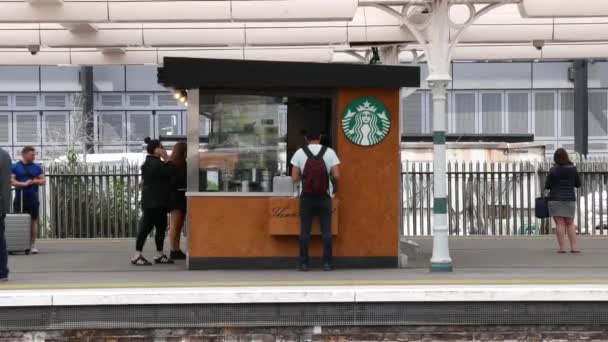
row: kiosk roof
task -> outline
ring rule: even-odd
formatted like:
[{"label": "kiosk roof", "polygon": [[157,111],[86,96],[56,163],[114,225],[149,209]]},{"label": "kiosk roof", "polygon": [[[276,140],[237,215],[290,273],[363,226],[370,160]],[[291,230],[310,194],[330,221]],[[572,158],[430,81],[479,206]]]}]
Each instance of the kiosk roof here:
[{"label": "kiosk roof", "polygon": [[394,88],[409,87],[416,88],[420,87],[420,68],[415,66],[364,65],[358,64],[286,62],[218,59],[202,59],[165,57],[163,67],[158,69],[158,82],[166,87],[178,89],[210,88],[233,89],[280,88],[339,88],[346,87],[369,88]]}]

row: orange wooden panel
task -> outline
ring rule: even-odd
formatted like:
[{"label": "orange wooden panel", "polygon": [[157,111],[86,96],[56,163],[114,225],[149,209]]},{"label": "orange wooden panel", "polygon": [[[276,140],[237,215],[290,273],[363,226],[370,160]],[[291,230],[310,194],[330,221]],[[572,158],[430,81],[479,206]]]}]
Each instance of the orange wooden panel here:
[{"label": "orange wooden panel", "polygon": [[[335,238],[335,254],[354,256],[396,256],[398,252],[398,239],[400,203],[400,144],[399,89],[342,89],[338,91],[337,144],[338,155],[341,161],[340,170],[341,175],[337,195],[340,201],[339,221],[340,225],[340,234]],[[349,104],[362,97],[372,97],[384,103],[390,113],[391,127],[386,138],[377,145],[365,147],[351,143],[341,129],[342,114]]]}]

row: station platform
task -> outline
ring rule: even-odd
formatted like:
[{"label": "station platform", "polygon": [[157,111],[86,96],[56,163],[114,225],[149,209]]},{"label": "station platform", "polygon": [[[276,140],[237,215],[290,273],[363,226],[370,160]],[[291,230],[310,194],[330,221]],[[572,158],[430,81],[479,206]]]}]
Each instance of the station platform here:
[{"label": "station platform", "polygon": [[[0,285],[0,329],[61,329],[197,327],[252,326],[327,326],[471,324],[608,324],[608,237],[583,237],[580,241],[581,254],[557,254],[553,237],[477,238],[452,238],[451,247],[455,268],[453,273],[430,273],[428,262],[431,242],[430,238],[410,238],[421,246],[421,252],[403,269],[337,270],[328,273],[318,270],[303,273],[292,270],[223,271],[188,271],[184,261],[171,265],[136,267],[129,264],[134,242],[129,240],[40,241],[40,255],[10,257],[11,281]],[[150,240],[147,253],[152,256],[153,244]]]},{"label": "station platform", "polygon": [[[131,240],[52,240],[39,242],[40,255],[15,255],[9,257],[10,281],[0,285],[0,290],[55,289],[70,288],[118,288],[238,286],[267,286],[392,285],[461,285],[608,284],[608,237],[580,237],[581,254],[557,254],[555,238],[550,237],[483,237],[451,238],[450,245],[454,266],[454,273],[429,273],[429,266],[432,238],[407,238],[420,245],[420,253],[414,258],[410,257],[407,267],[402,269],[376,269],[358,270],[338,269],[332,272],[313,270],[303,273],[292,270],[206,271],[187,271],[185,261],[178,261],[173,265],[158,265],[143,267],[132,266],[129,262],[135,243]],[[146,255],[151,258],[154,254],[152,240],[146,244]]]}]

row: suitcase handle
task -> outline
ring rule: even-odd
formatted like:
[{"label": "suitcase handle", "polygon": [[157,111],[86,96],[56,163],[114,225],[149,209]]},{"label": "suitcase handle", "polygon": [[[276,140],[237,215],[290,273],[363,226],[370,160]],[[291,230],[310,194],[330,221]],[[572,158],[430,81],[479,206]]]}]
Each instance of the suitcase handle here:
[{"label": "suitcase handle", "polygon": [[[20,194],[20,213],[22,214],[24,213],[23,208],[23,190],[19,192]],[[11,213],[15,213],[14,201],[11,201]],[[16,195],[12,196],[16,198],[17,195],[16,194],[18,189],[16,188],[12,188],[11,190],[16,193],[14,194]]]}]

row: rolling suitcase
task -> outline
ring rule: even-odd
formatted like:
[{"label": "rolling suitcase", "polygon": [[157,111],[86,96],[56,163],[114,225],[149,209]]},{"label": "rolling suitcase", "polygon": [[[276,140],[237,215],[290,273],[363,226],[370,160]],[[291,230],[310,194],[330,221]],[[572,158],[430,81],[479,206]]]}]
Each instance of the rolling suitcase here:
[{"label": "rolling suitcase", "polygon": [[[31,218],[29,214],[25,213],[13,213],[11,214],[7,214],[5,220],[5,236],[7,244],[7,250],[9,254],[22,253],[29,255],[31,248]],[[24,208],[22,204],[20,208]]]}]

